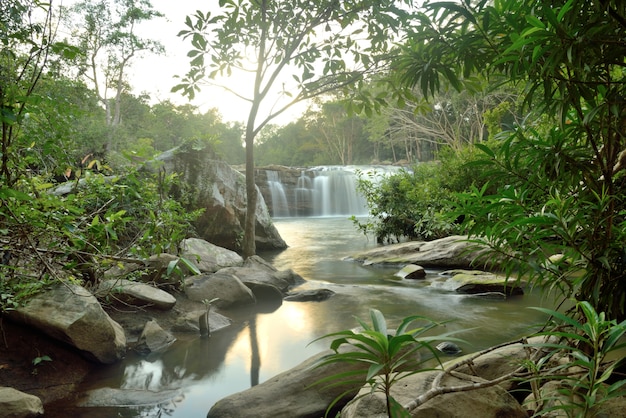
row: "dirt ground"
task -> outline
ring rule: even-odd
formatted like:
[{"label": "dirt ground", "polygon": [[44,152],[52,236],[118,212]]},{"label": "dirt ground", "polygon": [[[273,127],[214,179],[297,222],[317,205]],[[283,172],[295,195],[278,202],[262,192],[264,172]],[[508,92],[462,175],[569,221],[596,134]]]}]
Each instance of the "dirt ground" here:
[{"label": "dirt ground", "polygon": [[[76,391],[83,380],[89,373],[97,369],[99,365],[85,359],[75,350],[64,344],[56,341],[35,330],[23,325],[14,323],[7,318],[0,316],[0,386],[8,386],[39,397],[45,405],[66,397]],[[108,314],[124,328],[130,350],[139,336],[146,322],[153,318],[166,330],[171,329],[178,316],[184,312],[204,309],[204,304],[190,301],[180,294],[173,294],[177,299],[176,307],[168,311],[161,311],[147,307],[139,308],[123,305],[104,307]],[[36,366],[33,362],[46,356],[51,360],[41,360]]]}]

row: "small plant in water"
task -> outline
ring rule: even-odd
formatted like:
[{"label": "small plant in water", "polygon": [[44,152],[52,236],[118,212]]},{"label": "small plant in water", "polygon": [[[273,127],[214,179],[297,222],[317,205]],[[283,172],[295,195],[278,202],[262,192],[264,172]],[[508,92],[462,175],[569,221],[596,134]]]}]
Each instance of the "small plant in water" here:
[{"label": "small plant in water", "polygon": [[[381,392],[385,395],[388,416],[396,418],[410,416],[407,410],[390,395],[391,387],[403,378],[429,369],[421,368],[422,363],[418,351],[423,348],[431,352],[439,363],[437,351],[433,346],[433,342],[451,339],[444,335],[426,337],[425,333],[440,325],[422,316],[411,316],[404,319],[397,328],[389,334],[386,321],[382,313],[375,309],[370,309],[372,326],[356,318],[363,330],[349,330],[328,334],[317,339],[312,342],[333,337],[330,347],[333,353],[321,359],[317,367],[335,363],[351,362],[362,363],[367,369],[365,373],[352,371],[329,376],[319,380],[314,384],[324,384],[328,387],[345,384],[358,385],[369,384],[372,392]],[[327,413],[348,393],[345,391],[328,406]],[[410,324],[421,320],[425,325],[409,329]],[[342,347],[349,349],[339,351]]]}]

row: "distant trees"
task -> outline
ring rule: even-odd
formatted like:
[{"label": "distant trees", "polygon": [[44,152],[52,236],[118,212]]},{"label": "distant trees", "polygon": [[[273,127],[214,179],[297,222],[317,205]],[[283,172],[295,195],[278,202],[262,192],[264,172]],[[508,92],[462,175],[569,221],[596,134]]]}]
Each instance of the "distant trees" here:
[{"label": "distant trees", "polygon": [[[149,0],[84,0],[74,5],[65,16],[65,24],[71,28],[71,38],[67,42],[73,42],[80,50],[79,58],[74,64],[77,69],[77,75],[89,83],[105,110],[107,126],[116,127],[120,125],[122,114],[122,97],[128,90],[127,71],[133,59],[139,58],[142,53],[161,53],[165,50],[160,43],[137,35],[137,26],[140,22],[162,17],[161,13],[155,10]],[[107,144],[107,149],[114,147],[112,133]]]}]

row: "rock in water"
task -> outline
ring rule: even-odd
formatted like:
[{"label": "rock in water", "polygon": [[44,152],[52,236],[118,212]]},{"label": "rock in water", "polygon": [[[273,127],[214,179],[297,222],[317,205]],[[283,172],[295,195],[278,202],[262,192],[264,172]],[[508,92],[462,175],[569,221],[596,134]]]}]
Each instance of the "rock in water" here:
[{"label": "rock in water", "polygon": [[442,343],[437,344],[436,349],[443,353],[447,355],[456,355],[461,353],[462,352],[461,348],[457,345],[451,342],[442,342]]}]

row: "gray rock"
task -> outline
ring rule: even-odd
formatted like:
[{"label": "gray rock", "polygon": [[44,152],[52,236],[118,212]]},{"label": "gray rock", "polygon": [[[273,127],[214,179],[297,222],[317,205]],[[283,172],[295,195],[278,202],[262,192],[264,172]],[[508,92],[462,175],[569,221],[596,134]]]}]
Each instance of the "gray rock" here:
[{"label": "gray rock", "polygon": [[456,344],[451,342],[443,342],[436,345],[436,349],[443,353],[447,355],[456,355],[461,353],[462,351],[460,347]]},{"label": "gray rock", "polygon": [[131,407],[167,404],[182,397],[181,390],[164,390],[158,391],[131,389],[100,388],[91,390],[77,403],[81,407]]},{"label": "gray rock", "polygon": [[[160,154],[153,163],[146,165],[146,169],[155,171],[163,167],[169,173],[178,173],[182,181],[191,191],[191,195],[195,196],[190,209],[205,209],[199,218],[194,222],[194,226],[200,237],[222,247],[234,250],[240,250],[240,238],[243,234],[245,222],[247,202],[245,176],[217,157],[207,150],[197,151],[190,145],[184,145],[175,149]],[[273,223],[264,199],[257,186],[255,241],[257,250],[283,249],[287,247]]]},{"label": "gray rock", "polygon": [[10,387],[0,387],[0,416],[8,418],[27,418],[40,416],[44,414],[44,409],[41,399],[36,396],[22,392]]},{"label": "gray rock", "polygon": [[457,286],[455,290],[457,293],[489,296],[493,297],[495,295],[502,297],[522,295],[524,294],[523,288],[513,279],[508,280],[505,276],[500,275],[477,270],[452,270],[450,271],[442,272],[441,275],[450,276],[452,281],[456,282]]},{"label": "gray rock", "polygon": [[[530,354],[541,350],[545,355],[551,350],[543,347],[539,346],[546,341],[544,337],[533,337],[528,339],[528,344],[535,347],[530,348],[521,343],[512,343],[487,352],[472,360],[471,365],[464,364],[459,367],[454,367],[455,364],[460,364],[464,362],[470,357],[475,355],[475,353],[468,354],[449,361],[443,364],[443,368],[447,370],[453,367],[455,370],[465,374],[477,376],[487,380],[492,380],[511,373],[518,369],[524,360],[528,360]],[[514,389],[517,383],[516,381],[507,380],[500,383],[499,386],[508,391]],[[558,340],[552,340],[554,344]]]},{"label": "gray rock", "polygon": [[[527,418],[526,412],[511,394],[496,385],[485,388],[441,394],[427,401],[411,412],[410,417],[429,418],[479,418],[492,417]],[[354,400],[344,407],[340,414],[342,418],[374,418],[386,417],[386,404],[384,396],[380,391],[372,394],[370,386],[364,386]],[[391,396],[402,405],[405,405],[430,389],[434,380],[442,371],[425,371],[404,378],[391,387]],[[481,379],[459,373],[453,376],[447,374],[442,378],[441,385],[445,387],[470,385],[474,383],[485,382]]]},{"label": "gray rock", "polygon": [[364,365],[349,363],[338,363],[321,367],[315,367],[322,357],[330,353],[329,351],[312,357],[291,369],[247,390],[231,395],[218,401],[209,411],[207,418],[256,418],[261,417],[292,418],[319,417],[323,416],[328,405],[337,397],[346,392],[343,396],[346,401],[357,393],[361,385],[357,384],[348,386],[340,385],[333,387],[313,384],[321,379],[338,373],[365,369]]},{"label": "gray rock", "polygon": [[29,299],[26,304],[10,314],[11,318],[34,327],[55,339],[62,341],[78,349],[88,358],[103,363],[113,363],[119,361],[124,355],[126,348],[126,339],[122,327],[110,318],[102,308],[95,297],[84,288],[74,284],[64,283],[56,285],[50,289]]},{"label": "gray rock", "polygon": [[236,276],[226,273],[215,273],[211,274],[204,274],[190,277],[185,280],[185,293],[190,300],[201,302],[205,300],[209,301],[218,298],[214,305],[220,308],[228,308],[240,305],[255,304],[256,300],[252,291],[239,280]]},{"label": "gray rock", "polygon": [[124,279],[111,279],[100,282],[96,296],[101,297],[105,297],[110,294],[116,298],[119,298],[130,304],[139,305],[151,305],[162,310],[168,310],[174,307],[176,303],[175,297],[164,291],[143,283],[139,283]]},{"label": "gray rock", "polygon": [[142,355],[146,355],[154,353],[160,353],[165,351],[177,340],[174,336],[161,328],[159,324],[154,320],[151,320],[146,323],[135,347],[135,350]]},{"label": "gray rock", "polygon": [[398,272],[393,275],[408,280],[417,280],[426,278],[426,273],[425,269],[421,266],[413,264],[409,264],[404,267]]},{"label": "gray rock", "polygon": [[328,299],[333,296],[335,292],[329,289],[311,289],[302,291],[290,293],[289,295],[284,298],[284,300],[289,301],[305,302],[308,301],[323,301]]},{"label": "gray rock", "polygon": [[231,267],[227,268],[221,269],[217,273],[222,273],[231,274],[235,276],[245,284],[259,284],[270,285],[278,289],[283,293],[287,291],[293,284],[284,279],[280,275],[276,275],[276,272],[270,272],[264,269],[245,267]]},{"label": "gray rock", "polygon": [[189,238],[182,241],[180,245],[181,253],[181,257],[184,257],[195,264],[198,269],[202,272],[212,273],[226,267],[243,266],[243,258],[235,252],[210,243],[202,239],[194,238]]},{"label": "gray rock", "polygon": [[[200,316],[205,314],[206,310],[196,310],[198,311],[187,312],[178,317],[172,328],[173,331],[178,332],[192,332],[196,333],[199,332],[199,320]],[[232,321],[225,316],[213,311],[209,311],[209,327],[211,333],[218,330],[225,328],[231,325]]]},{"label": "gray rock", "polygon": [[474,244],[467,242],[467,236],[451,236],[444,238],[427,242],[421,241],[409,242],[378,247],[352,256],[347,259],[363,263],[365,265],[397,265],[416,264],[425,267],[469,267],[480,253],[480,249],[474,248]]}]

